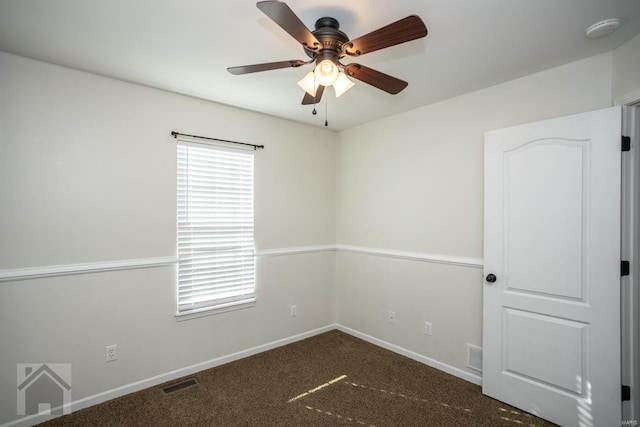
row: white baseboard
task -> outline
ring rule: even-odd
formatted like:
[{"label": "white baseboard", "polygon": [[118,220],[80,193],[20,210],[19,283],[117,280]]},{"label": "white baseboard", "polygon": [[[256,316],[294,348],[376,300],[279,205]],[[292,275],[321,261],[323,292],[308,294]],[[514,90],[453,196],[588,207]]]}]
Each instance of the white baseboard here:
[{"label": "white baseboard", "polygon": [[482,385],[482,378],[479,376],[436,360],[414,352],[371,336],[347,327],[336,323],[335,328],[350,335],[364,340],[368,342],[391,351],[410,358],[424,364],[442,371],[477,385]]},{"label": "white baseboard", "polygon": [[[323,327],[261,345],[234,353],[209,360],[125,385],[100,393],[74,401],[66,405],[71,407],[71,411],[76,411],[147,388],[151,387],[205,370],[241,359],[311,337],[336,329],[336,325],[332,324]],[[5,424],[2,426],[31,426],[52,419],[52,416],[40,415],[30,415]],[[59,408],[51,408],[52,412]]]},{"label": "white baseboard", "polygon": [[[481,377],[387,342],[339,324],[331,324],[326,326],[289,337],[209,360],[142,380],[71,402],[67,406],[71,406],[71,411],[75,411],[99,404],[146,388],[151,387],[208,369],[238,360],[330,331],[335,329],[414,360],[475,384],[480,385],[482,381]],[[51,416],[41,415],[30,415],[5,424],[2,426],[32,426],[51,419]]]}]

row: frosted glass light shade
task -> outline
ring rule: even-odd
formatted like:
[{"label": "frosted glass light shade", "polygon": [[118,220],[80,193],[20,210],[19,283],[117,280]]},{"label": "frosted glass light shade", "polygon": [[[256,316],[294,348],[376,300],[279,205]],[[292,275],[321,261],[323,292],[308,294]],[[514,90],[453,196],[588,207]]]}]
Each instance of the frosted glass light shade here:
[{"label": "frosted glass light shade", "polygon": [[334,64],[331,60],[325,59],[318,64],[315,69],[315,73],[316,79],[321,85],[326,86],[331,86],[335,82],[338,77],[339,71],[335,63]]},{"label": "frosted glass light shade", "polygon": [[315,97],[317,89],[321,83],[315,78],[313,70],[311,71],[301,80],[297,84],[311,96]]},{"label": "frosted glass light shade", "polygon": [[347,76],[344,72],[340,71],[337,78],[333,85],[335,91],[336,97],[339,97],[355,85]]}]

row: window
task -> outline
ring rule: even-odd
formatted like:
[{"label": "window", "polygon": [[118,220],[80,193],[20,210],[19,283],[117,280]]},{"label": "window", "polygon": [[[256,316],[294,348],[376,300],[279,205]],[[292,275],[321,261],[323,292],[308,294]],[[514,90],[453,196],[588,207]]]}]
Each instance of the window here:
[{"label": "window", "polygon": [[253,151],[179,140],[178,145],[177,206],[178,274],[178,318],[217,310],[221,311],[253,305],[255,301],[254,225],[253,220]]}]

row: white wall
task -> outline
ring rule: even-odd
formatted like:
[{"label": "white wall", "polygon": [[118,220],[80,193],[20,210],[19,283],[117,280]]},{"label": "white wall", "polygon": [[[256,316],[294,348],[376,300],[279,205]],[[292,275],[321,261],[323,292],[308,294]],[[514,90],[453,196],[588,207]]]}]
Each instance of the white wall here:
[{"label": "white wall", "polygon": [[[256,153],[255,172],[256,249],[260,250],[335,243],[335,134],[329,131],[9,55],[0,54],[0,271],[19,268],[176,256],[175,235],[176,144],[170,134],[172,130],[266,145]],[[334,253],[327,252],[259,258],[257,264],[257,305],[253,308],[179,322],[175,321],[175,266],[170,266],[39,279],[0,282],[0,424],[16,418],[16,363],[72,363],[72,400],[77,400],[154,376],[323,327],[334,322]],[[118,362],[105,363],[105,345],[118,345]],[[298,317],[289,317],[289,306],[298,304]]]},{"label": "white wall", "polygon": [[640,35],[638,35],[613,51],[613,97],[614,101],[633,94],[634,99],[640,99]]},{"label": "white wall", "polygon": [[[559,67],[341,132],[339,136],[337,166],[337,244],[376,249],[380,252],[399,251],[481,259],[483,247],[483,132],[492,129],[611,106],[612,54],[607,53]],[[469,373],[475,372],[466,368],[466,343],[482,346],[482,268],[470,266],[457,266],[371,255],[337,252],[337,323]],[[433,322],[433,336],[424,335],[423,321]],[[396,311],[396,323],[391,325],[386,317],[389,310]]]}]

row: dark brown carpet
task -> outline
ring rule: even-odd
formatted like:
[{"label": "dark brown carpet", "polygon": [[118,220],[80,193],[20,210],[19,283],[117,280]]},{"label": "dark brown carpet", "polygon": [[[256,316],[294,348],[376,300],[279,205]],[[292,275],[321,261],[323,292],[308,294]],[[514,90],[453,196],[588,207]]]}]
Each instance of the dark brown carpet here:
[{"label": "dark brown carpet", "polygon": [[161,389],[184,379],[133,393],[50,421],[45,426],[288,426],[441,426],[552,426],[545,421],[482,395],[480,387],[338,331],[333,331],[186,377],[196,379],[199,384],[165,395]]}]

